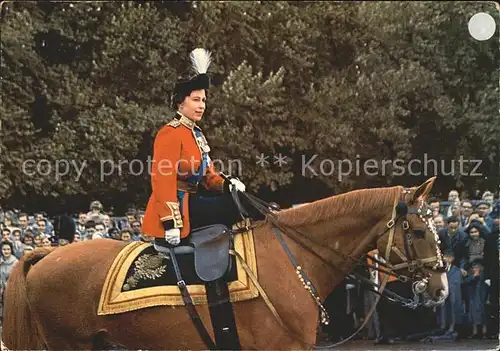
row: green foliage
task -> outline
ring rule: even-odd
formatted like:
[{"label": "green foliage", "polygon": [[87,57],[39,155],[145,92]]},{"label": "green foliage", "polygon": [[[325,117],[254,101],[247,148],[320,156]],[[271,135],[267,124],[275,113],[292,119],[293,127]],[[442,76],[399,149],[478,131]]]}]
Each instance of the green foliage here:
[{"label": "green foliage", "polygon": [[488,187],[492,189],[500,183],[498,175],[500,135],[500,117],[498,108],[499,78],[498,63],[500,59],[498,47],[498,33],[487,42],[479,42],[472,38],[467,29],[468,19],[477,12],[486,12],[493,16],[498,24],[499,14],[490,3],[442,3],[415,2],[411,3],[365,3],[361,5],[359,15],[367,33],[372,33],[375,49],[362,55],[362,61],[367,70],[373,74],[382,73],[395,69],[400,69],[402,79],[394,78],[389,93],[398,97],[392,103],[407,110],[406,118],[401,119],[410,133],[412,145],[410,154],[414,157],[426,153],[430,158],[446,160],[449,166],[451,160],[459,160],[460,156],[467,160],[482,160],[481,172],[490,178],[462,175],[458,172],[448,180],[447,185],[469,190]]},{"label": "green foliage", "polygon": [[[488,12],[498,21],[498,13],[488,3],[374,2],[161,2],[5,3],[2,8],[1,66],[2,74],[0,161],[0,196],[4,202],[21,206],[44,203],[57,209],[75,208],[97,196],[109,205],[124,206],[128,202],[144,205],[150,191],[148,171],[138,175],[128,165],[135,158],[146,166],[156,131],[173,116],[168,104],[175,79],[189,69],[188,53],[195,47],[206,47],[213,52],[212,76],[214,85],[209,94],[208,110],[201,124],[213,150],[212,158],[221,160],[226,172],[231,161],[238,160],[242,168],[233,169],[253,191],[267,188],[283,190],[269,197],[291,203],[306,199],[296,194],[299,187],[306,187],[320,180],[331,193],[355,188],[400,183],[415,184],[429,176],[394,176],[390,167],[375,176],[362,172],[339,176],[338,169],[331,174],[303,174],[302,160],[317,157],[311,165],[318,171],[322,160],[406,160],[427,156],[436,160],[481,159],[484,178],[459,175],[441,178],[438,191],[446,192],[452,186],[464,190],[491,189],[499,183],[500,117],[498,107],[498,35],[486,42],[475,41],[467,31],[467,22],[475,12]],[[65,177],[57,179],[50,173],[31,176],[22,170],[24,161],[45,159],[52,164],[65,159],[85,168],[79,178],[74,166]],[[113,159],[113,173],[102,175],[102,163]],[[269,156],[270,166],[262,167],[254,161],[262,154]],[[273,154],[286,156],[287,163],[280,167],[273,163]]]}]

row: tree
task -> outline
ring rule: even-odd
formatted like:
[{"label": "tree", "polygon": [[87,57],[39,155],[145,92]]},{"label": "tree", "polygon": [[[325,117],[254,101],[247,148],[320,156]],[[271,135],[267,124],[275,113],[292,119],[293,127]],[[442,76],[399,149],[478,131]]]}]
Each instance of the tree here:
[{"label": "tree", "polygon": [[[6,115],[5,127],[16,126],[26,129],[6,128],[5,145],[6,155],[4,168],[7,172],[3,186],[4,196],[12,196],[22,203],[40,196],[56,197],[85,194],[89,197],[110,193],[115,197],[121,192],[130,192],[130,185],[138,182],[119,166],[120,161],[133,161],[141,145],[150,143],[154,132],[165,120],[165,103],[168,99],[167,82],[174,79],[176,71],[169,63],[176,55],[169,48],[179,46],[178,20],[161,15],[153,5],[121,5],[106,3],[63,4],[57,3],[15,4],[5,13],[3,29],[8,32],[2,39],[2,60],[8,73],[6,79],[8,88],[4,95]],[[30,159],[37,162],[43,159],[52,166],[52,172],[38,172],[33,178],[22,171],[21,163]],[[74,167],[63,177],[55,179],[54,168],[56,164],[65,162],[83,167],[83,173],[80,177]],[[107,160],[112,160],[114,170],[109,176],[104,176],[101,170],[103,164],[108,166]],[[24,23],[32,24],[23,31],[16,30]],[[124,176],[129,178],[130,183],[123,182]],[[140,180],[147,178],[145,172]],[[153,21],[144,21],[145,17]]]},{"label": "tree", "polygon": [[[222,161],[218,165],[240,176],[252,191],[287,204],[304,201],[360,187],[419,182],[407,170],[399,177],[395,166],[382,161],[426,157],[449,162],[462,157],[483,160],[482,171],[489,178],[458,175],[443,178],[437,188],[459,187],[466,190],[497,185],[499,157],[498,72],[498,48],[491,41],[477,43],[466,31],[468,18],[480,10],[499,16],[484,4],[410,3],[266,2],[160,2],[8,3],[2,7],[1,59],[2,63],[0,197],[13,206],[51,207],[55,211],[80,208],[96,197],[121,211],[129,202],[144,206],[150,192],[147,168],[155,132],[173,116],[168,101],[176,78],[187,73],[191,49],[204,46],[213,52],[212,79],[207,113],[201,123],[212,148],[212,158]],[[45,168],[63,160],[72,161],[66,175],[57,178]],[[34,177],[21,169],[26,160],[48,160]],[[255,162],[262,153],[270,163],[266,168]],[[273,163],[280,154],[285,157],[283,165]]]},{"label": "tree", "polygon": [[443,184],[445,188],[458,187],[470,190],[478,186],[492,187],[499,183],[498,175],[500,134],[496,133],[500,125],[500,117],[498,113],[498,72],[499,51],[494,38],[484,42],[478,42],[468,34],[467,23],[471,16],[478,12],[488,12],[498,20],[498,12],[486,3],[471,4],[429,3],[418,2],[405,4],[399,3],[363,3],[359,9],[360,22],[365,26],[365,32],[373,34],[371,44],[358,59],[365,70],[384,80],[384,72],[400,70],[402,80],[393,79],[390,88],[392,95],[402,88],[409,90],[399,95],[399,105],[409,112],[401,116],[400,120],[410,132],[411,154],[415,156],[426,154],[431,158],[445,161],[448,173],[452,160],[458,161],[462,157],[467,160],[482,160],[482,173],[491,175],[486,182],[481,178],[459,174],[458,170]]}]

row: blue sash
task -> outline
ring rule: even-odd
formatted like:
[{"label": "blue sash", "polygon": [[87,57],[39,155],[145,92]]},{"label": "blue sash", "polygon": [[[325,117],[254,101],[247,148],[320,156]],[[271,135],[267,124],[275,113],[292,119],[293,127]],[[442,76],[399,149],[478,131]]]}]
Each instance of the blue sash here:
[{"label": "blue sash", "polygon": [[[208,153],[201,151],[202,155],[202,161],[200,166],[197,172],[189,177],[187,179],[188,182],[193,184],[197,184],[203,177],[206,169],[208,169]],[[182,201],[185,195],[185,193],[181,191],[177,190],[177,197],[180,205],[179,208],[181,215],[183,215],[183,201]],[[202,136],[202,135],[201,131],[197,129],[194,130],[197,139],[198,138]]]}]

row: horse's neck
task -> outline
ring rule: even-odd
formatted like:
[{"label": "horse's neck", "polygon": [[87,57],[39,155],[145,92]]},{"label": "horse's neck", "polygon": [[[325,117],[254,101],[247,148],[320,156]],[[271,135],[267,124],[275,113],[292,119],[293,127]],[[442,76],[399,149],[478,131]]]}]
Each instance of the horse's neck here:
[{"label": "horse's neck", "polygon": [[[317,203],[304,206],[316,206],[312,210],[318,213],[321,218],[321,211],[329,211],[337,204],[346,206],[346,208],[331,212],[331,216],[326,216],[320,220],[307,225],[307,221],[296,226],[292,225],[298,220],[293,215],[284,217],[289,220],[291,225],[321,243],[344,254],[344,257],[333,253],[327,248],[312,244],[306,245],[334,265],[336,269],[328,266],[320,259],[291,240],[286,240],[297,260],[297,264],[301,265],[323,299],[329,294],[332,290],[351,270],[355,262],[344,258],[348,256],[358,259],[365,253],[369,251],[374,243],[376,234],[383,231],[385,225],[392,212],[395,190],[383,196],[375,190],[365,190],[363,196],[380,196],[380,201],[360,201],[354,198],[355,194],[350,195],[361,204],[363,208],[350,207],[346,198],[341,201],[331,198],[322,200]],[[296,215],[308,215],[308,209],[304,208],[290,211],[302,211]]]}]

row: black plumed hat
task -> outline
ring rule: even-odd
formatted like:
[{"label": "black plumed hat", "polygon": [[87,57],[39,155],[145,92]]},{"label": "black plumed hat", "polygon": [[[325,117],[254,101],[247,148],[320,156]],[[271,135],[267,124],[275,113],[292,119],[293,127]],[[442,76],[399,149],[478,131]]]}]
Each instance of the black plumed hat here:
[{"label": "black plumed hat", "polygon": [[192,66],[193,74],[189,76],[178,79],[175,85],[172,97],[172,106],[175,107],[184,100],[185,97],[189,95],[193,90],[209,89],[210,85],[210,78],[207,73],[211,60],[211,53],[205,49],[197,48],[190,53],[190,57]]}]

